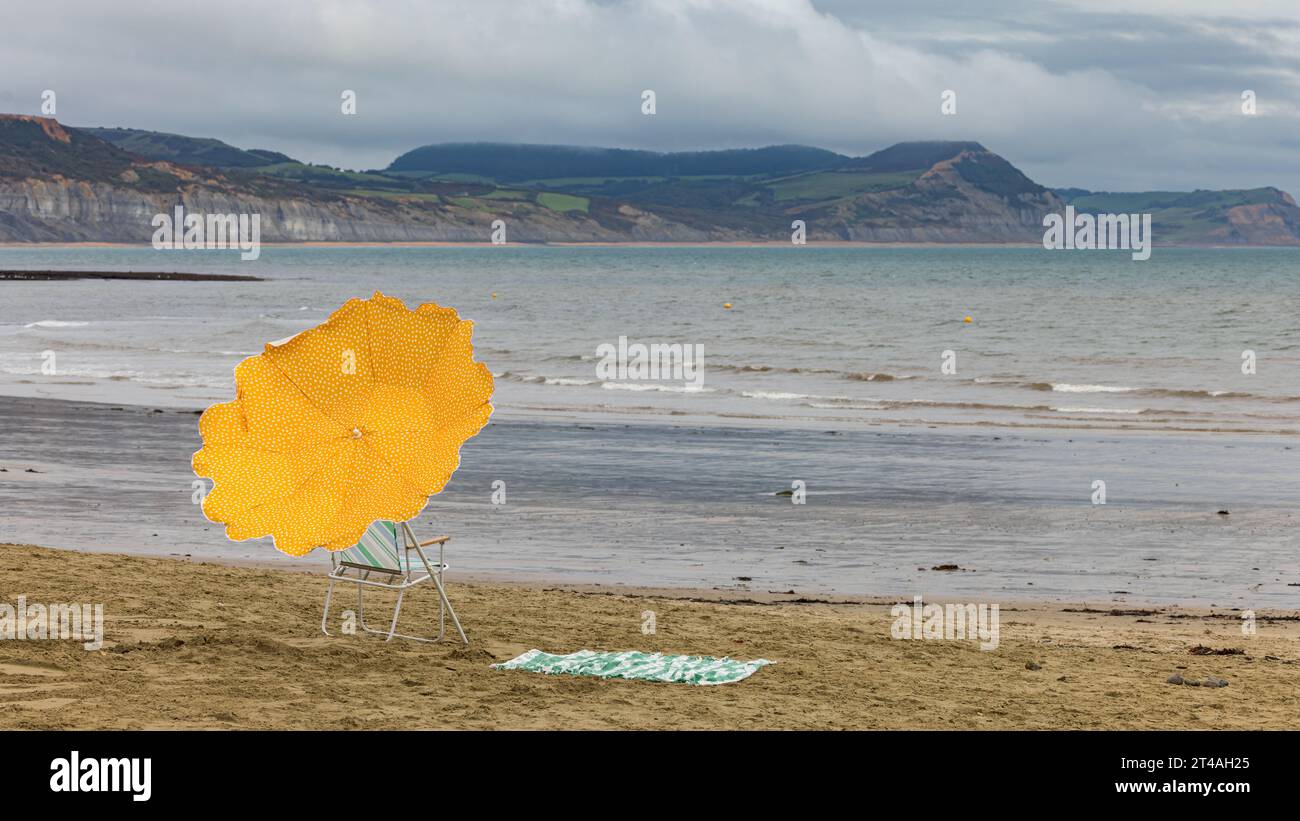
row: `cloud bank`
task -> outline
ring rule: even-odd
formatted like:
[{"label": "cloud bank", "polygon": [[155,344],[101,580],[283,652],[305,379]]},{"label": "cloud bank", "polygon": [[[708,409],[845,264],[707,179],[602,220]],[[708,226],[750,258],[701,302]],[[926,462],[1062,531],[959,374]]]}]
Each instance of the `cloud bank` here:
[{"label": "cloud bank", "polygon": [[[907,139],[977,139],[1044,184],[1112,190],[1274,186],[1300,193],[1300,13],[1293,3],[1145,2],[1139,14],[1123,3],[963,3],[914,0],[906,4],[791,0],[542,0],[538,2],[334,2],[229,0],[200,7],[120,0],[111,4],[47,2],[10,9],[0,39],[0,110],[38,114],[43,89],[56,90],[59,120],[72,125],[120,125],[220,138],[242,147],[281,150],[301,159],[352,168],[383,167],[399,153],[429,142],[482,140],[604,145],[671,150],[804,143],[859,155]],[[1240,95],[1245,88],[1257,92],[1258,114],[1242,115]],[[357,116],[340,114],[340,93],[357,92]],[[656,91],[657,114],[641,115],[641,92]],[[956,91],[957,114],[940,114],[941,93]]]}]

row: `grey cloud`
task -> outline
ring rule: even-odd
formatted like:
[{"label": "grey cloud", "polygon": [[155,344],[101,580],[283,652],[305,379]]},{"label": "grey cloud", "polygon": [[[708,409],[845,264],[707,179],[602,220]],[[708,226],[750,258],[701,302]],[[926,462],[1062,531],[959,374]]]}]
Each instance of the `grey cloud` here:
[{"label": "grey cloud", "polygon": [[[129,126],[208,136],[350,168],[382,167],[401,151],[438,140],[486,140],[616,145],[670,150],[799,142],[860,154],[901,139],[978,139],[1045,184],[1115,189],[1274,186],[1300,191],[1294,155],[1300,115],[1300,19],[1235,15],[1232,2],[1201,16],[1087,11],[1077,6],[1037,2],[815,3],[798,0],[661,0],[654,2],[338,2],[232,0],[193,8],[120,0],[112,4],[50,2],[14,8],[0,37],[0,108],[35,114],[42,88],[59,91],[59,119],[72,124]],[[1260,117],[1242,117],[1237,96],[1247,86],[1260,94]],[[341,117],[338,96],[345,87],[359,93],[359,116]],[[947,87],[959,91],[957,117],[939,115],[939,93]],[[649,87],[660,96],[657,116],[641,116],[639,93]]]}]

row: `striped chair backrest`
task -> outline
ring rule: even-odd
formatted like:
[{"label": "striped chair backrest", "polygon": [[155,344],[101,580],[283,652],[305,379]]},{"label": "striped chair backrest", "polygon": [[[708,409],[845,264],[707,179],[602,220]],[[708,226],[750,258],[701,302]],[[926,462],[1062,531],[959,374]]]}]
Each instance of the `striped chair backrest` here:
[{"label": "striped chair backrest", "polygon": [[340,560],[349,564],[396,573],[404,572],[401,562],[398,529],[394,522],[385,520],[377,520],[369,526],[355,546],[341,551]]}]

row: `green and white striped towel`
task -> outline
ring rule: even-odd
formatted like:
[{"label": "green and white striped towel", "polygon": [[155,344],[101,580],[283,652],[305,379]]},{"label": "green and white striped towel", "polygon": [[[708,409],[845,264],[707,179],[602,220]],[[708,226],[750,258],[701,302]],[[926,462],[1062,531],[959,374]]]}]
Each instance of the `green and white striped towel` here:
[{"label": "green and white striped towel", "polygon": [[763,659],[747,661],[702,656],[650,654],[636,651],[612,652],[579,651],[566,655],[554,655],[533,649],[509,661],[491,665],[495,669],[517,669],[550,674],[564,673],[569,675],[710,685],[730,683],[745,679],[762,667],[773,662]]}]

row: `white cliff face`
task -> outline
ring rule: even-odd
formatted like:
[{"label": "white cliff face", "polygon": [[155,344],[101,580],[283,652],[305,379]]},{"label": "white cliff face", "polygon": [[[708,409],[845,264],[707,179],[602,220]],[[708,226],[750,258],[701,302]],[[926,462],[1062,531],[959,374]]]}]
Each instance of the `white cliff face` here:
[{"label": "white cliff face", "polygon": [[[148,190],[153,166],[143,165],[122,172],[120,183],[71,180],[59,175],[43,178],[0,178],[0,242],[150,242],[155,214],[171,214],[179,204],[189,214],[259,214],[262,242],[491,242],[493,220],[504,220],[510,242],[643,242],[788,241],[790,220],[806,220],[809,241],[842,240],[866,242],[986,243],[990,242],[1041,243],[1044,214],[1062,212],[1065,202],[1046,189],[993,192],[964,178],[948,163],[940,163],[909,186],[764,213],[750,212],[739,218],[720,211],[675,209],[671,218],[632,205],[593,200],[588,213],[555,211],[532,202],[502,200],[466,207],[448,199],[405,202],[321,193],[278,196],[243,192],[228,180],[201,180],[188,170],[168,165],[169,180],[180,181],[179,190]],[[1165,231],[1156,216],[1156,243],[1300,245],[1300,211],[1289,197],[1279,192],[1276,201],[1230,208],[1193,234]]]},{"label": "white cliff face", "polygon": [[585,213],[559,213],[542,207],[507,204],[496,214],[443,204],[431,206],[346,197],[317,201],[297,198],[267,198],[230,193],[224,189],[193,185],[178,193],[150,193],[123,186],[56,179],[0,180],[0,241],[85,241],[148,242],[154,233],[150,222],[157,213],[170,214],[177,205],[194,214],[261,214],[261,240],[269,242],[321,241],[378,242],[411,241],[491,242],[493,219],[506,220],[509,241],[599,242],[638,239],[653,241],[704,241],[715,237],[711,233],[642,213],[629,217],[622,214],[615,226],[605,226]]}]

